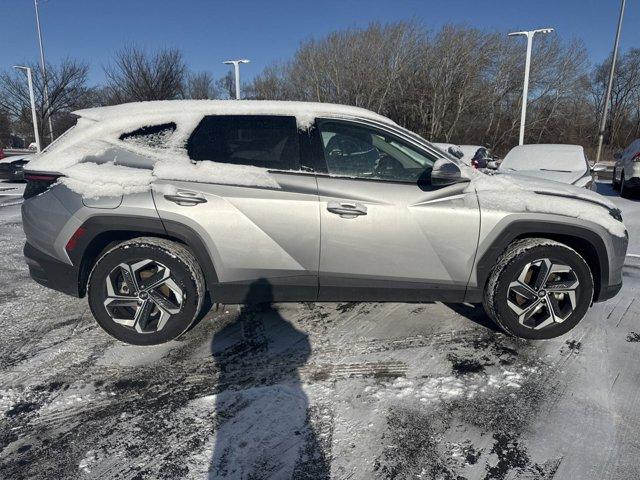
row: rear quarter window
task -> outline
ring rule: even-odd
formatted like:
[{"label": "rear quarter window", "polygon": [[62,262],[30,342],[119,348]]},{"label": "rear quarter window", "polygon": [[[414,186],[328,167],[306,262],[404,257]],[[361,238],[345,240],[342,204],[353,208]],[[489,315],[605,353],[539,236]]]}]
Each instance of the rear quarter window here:
[{"label": "rear quarter window", "polygon": [[138,146],[150,148],[161,148],[165,147],[168,141],[175,131],[176,129],[176,124],[172,122],[158,125],[148,126],[142,127],[130,132],[124,133],[119,137],[120,140],[126,143]]}]

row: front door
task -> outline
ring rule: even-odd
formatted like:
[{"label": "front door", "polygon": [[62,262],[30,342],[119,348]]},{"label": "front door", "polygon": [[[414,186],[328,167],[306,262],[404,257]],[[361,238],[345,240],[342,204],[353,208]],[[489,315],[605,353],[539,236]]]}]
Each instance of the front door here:
[{"label": "front door", "polygon": [[472,268],[478,241],[480,219],[477,198],[474,192],[467,193],[467,183],[437,188],[430,184],[430,170],[438,155],[409,141],[398,134],[364,123],[327,120],[318,120],[316,138],[326,162],[327,175],[318,175],[318,188],[320,199],[321,231],[319,300],[462,301]]}]

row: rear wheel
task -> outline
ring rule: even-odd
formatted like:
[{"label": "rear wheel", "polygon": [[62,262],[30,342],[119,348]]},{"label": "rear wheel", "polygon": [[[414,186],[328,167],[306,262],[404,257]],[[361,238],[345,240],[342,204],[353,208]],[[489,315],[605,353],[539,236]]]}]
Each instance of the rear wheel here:
[{"label": "rear wheel", "polygon": [[485,311],[506,332],[522,338],[535,339],[544,339],[553,338],[565,333],[577,325],[587,312],[593,298],[594,288],[592,275],[589,267],[585,261],[576,251],[561,243],[545,239],[525,239],[511,244],[500,258],[491,274],[485,290],[484,299]]},{"label": "rear wheel", "polygon": [[99,258],[91,272],[87,289],[91,311],[102,328],[118,340],[135,345],[152,345],[166,342],[176,338],[186,331],[197,317],[205,295],[204,278],[195,258],[185,246],[165,239],[144,237],[123,242],[110,249]]}]

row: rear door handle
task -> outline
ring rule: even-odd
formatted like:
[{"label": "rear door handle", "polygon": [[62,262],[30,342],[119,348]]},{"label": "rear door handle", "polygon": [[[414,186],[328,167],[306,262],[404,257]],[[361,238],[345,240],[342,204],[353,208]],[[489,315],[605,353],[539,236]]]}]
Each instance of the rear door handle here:
[{"label": "rear door handle", "polygon": [[329,202],[327,205],[327,210],[332,213],[339,215],[342,217],[351,217],[356,216],[367,215],[367,207],[361,204],[356,203],[338,202]]},{"label": "rear door handle", "polygon": [[179,191],[176,195],[164,195],[164,198],[179,205],[184,206],[192,206],[198,204],[205,203],[208,201],[198,194],[194,192],[183,191]]}]

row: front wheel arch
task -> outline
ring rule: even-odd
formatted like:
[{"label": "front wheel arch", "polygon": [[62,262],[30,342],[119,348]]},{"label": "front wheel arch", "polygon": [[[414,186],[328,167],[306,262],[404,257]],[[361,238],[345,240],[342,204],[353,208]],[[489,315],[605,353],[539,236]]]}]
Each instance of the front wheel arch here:
[{"label": "front wheel arch", "polygon": [[608,264],[608,253],[604,242],[598,234],[589,229],[575,225],[569,225],[554,223],[521,221],[517,221],[509,224],[496,238],[478,261],[477,266],[477,286],[484,291],[494,265],[509,245],[515,241],[531,238],[539,238],[557,241],[575,250],[583,257],[590,269],[594,280],[594,301],[598,301],[603,285],[607,285],[609,277]]}]

